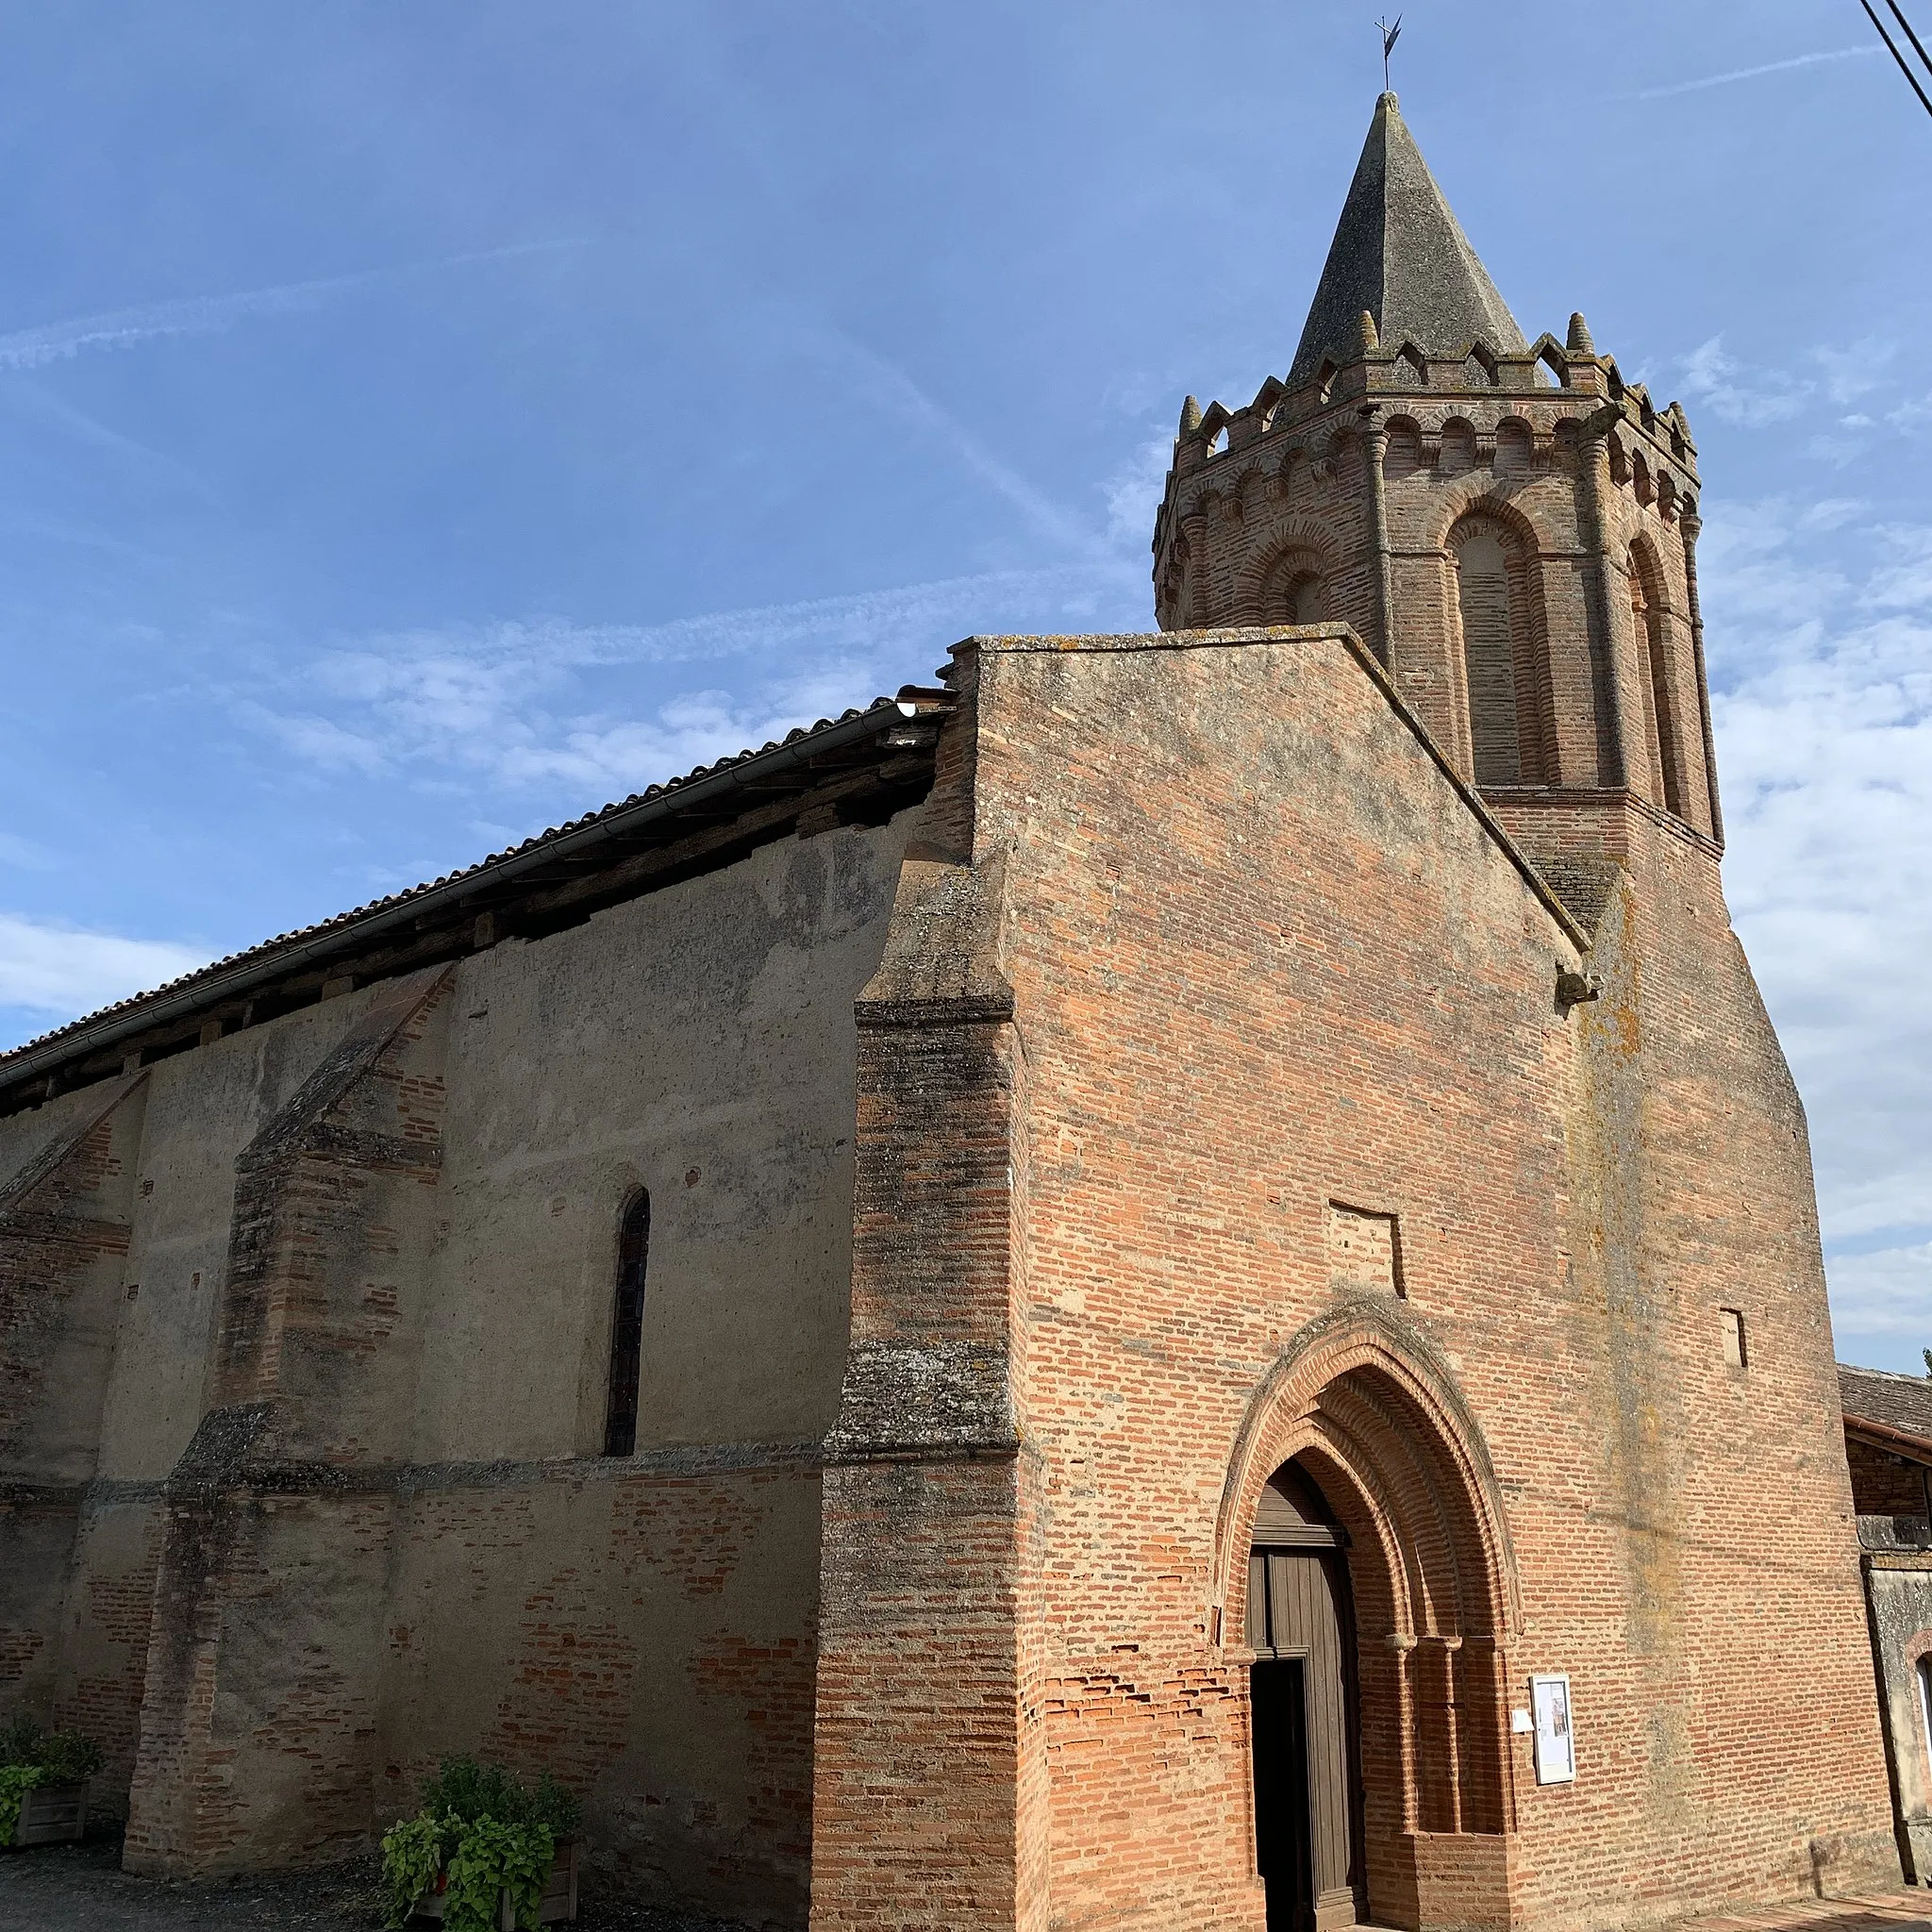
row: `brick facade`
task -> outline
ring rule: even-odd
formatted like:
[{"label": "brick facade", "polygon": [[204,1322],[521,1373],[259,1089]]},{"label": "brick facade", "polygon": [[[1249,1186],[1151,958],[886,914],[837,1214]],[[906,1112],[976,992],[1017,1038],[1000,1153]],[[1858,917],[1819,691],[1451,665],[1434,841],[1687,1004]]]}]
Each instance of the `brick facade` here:
[{"label": "brick facade", "polygon": [[[1245,1553],[1258,1489],[1291,1457],[1316,1477],[1350,1532],[1359,1657],[1366,1894],[1377,1924],[1627,1924],[1723,1902],[1893,1876],[1801,1110],[1724,916],[1709,841],[1619,797],[1591,807],[1621,845],[1590,940],[1400,706],[1374,657],[1339,626],[1124,639],[976,640],[958,653],[974,733],[974,846],[935,872],[958,916],[937,920],[902,896],[896,982],[948,990],[900,1009],[881,1103],[861,1110],[859,1211],[879,1188],[896,1241],[858,1273],[843,1437],[869,1441],[868,1510],[826,1509],[820,1768],[871,1799],[847,1818],[818,1799],[813,1925],[1259,1924],[1245,1731]],[[1508,1715],[1546,1670],[1571,1674],[1583,1770],[1574,1785],[1542,1788]],[[1394,1218],[1402,1266],[1380,1292],[1333,1267],[1334,1204]],[[950,1826],[998,1860],[983,1890],[957,1896],[894,1883],[924,1846],[957,1878]],[[886,1650],[860,1730],[828,1653],[848,1617]],[[991,1723],[986,1770],[961,1785],[957,1693]],[[976,1221],[941,1237],[906,1189],[922,1175]],[[859,1382],[871,1309],[891,1331],[893,1389]],[[1723,1309],[1742,1310],[1750,1365],[1724,1361]],[[918,1414],[958,1419],[954,1437],[906,1443]],[[988,1780],[1005,1790],[1002,1834],[981,1833]],[[1566,1004],[1557,974],[1589,973],[1599,996]],[[1044,1881],[1008,1897],[1044,1838]],[[939,1046],[968,1024],[977,1041],[965,1061]],[[1801,1707],[1774,1655],[1813,1689]]]}]

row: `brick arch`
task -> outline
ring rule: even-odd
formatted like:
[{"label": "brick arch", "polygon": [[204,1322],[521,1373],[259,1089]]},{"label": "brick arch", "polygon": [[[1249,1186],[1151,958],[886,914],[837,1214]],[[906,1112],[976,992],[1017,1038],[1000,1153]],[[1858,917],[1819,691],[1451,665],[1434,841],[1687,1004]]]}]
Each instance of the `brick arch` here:
[{"label": "brick arch", "polygon": [[1471,517],[1487,517],[1507,527],[1533,558],[1547,549],[1564,547],[1514,495],[1508,483],[1500,485],[1487,473],[1452,477],[1444,488],[1434,493],[1429,515],[1421,539],[1421,546],[1447,553],[1456,526]]},{"label": "brick arch", "polygon": [[1422,424],[1414,415],[1399,412],[1388,418],[1385,425],[1388,437],[1384,466],[1385,478],[1391,482],[1399,482],[1422,471],[1424,466],[1424,431]]},{"label": "brick arch", "polygon": [[1456,412],[1444,416],[1438,433],[1438,470],[1444,478],[1480,474],[1478,431],[1475,423],[1466,414]]},{"label": "brick arch", "polygon": [[1648,535],[1641,534],[1630,544],[1626,575],[1630,591],[1632,625],[1642,673],[1641,683],[1651,765],[1650,780],[1657,802],[1677,818],[1689,821],[1690,786],[1686,754],[1685,713],[1673,647],[1676,616],[1670,600],[1669,581],[1657,553]]},{"label": "brick arch", "polygon": [[1496,426],[1494,465],[1498,473],[1524,478],[1533,469],[1535,457],[1535,438],[1533,426],[1528,420],[1519,415],[1509,414],[1500,419]]},{"label": "brick arch", "polygon": [[[1327,529],[1313,519],[1292,518],[1277,526],[1273,541],[1244,566],[1236,591],[1235,621],[1265,625],[1298,622],[1289,602],[1298,583],[1311,577],[1326,588],[1334,582],[1335,565]],[[1331,608],[1316,613],[1310,621],[1324,621],[1334,614]]]},{"label": "brick arch", "polygon": [[[1443,532],[1442,548],[1450,562],[1449,610],[1459,643],[1455,661],[1467,728],[1466,769],[1481,787],[1540,786],[1555,782],[1558,766],[1555,705],[1538,531],[1516,505],[1486,491],[1467,503]],[[1479,579],[1470,574],[1479,556],[1487,565]]]},{"label": "brick arch", "polygon": [[1398,1311],[1370,1306],[1339,1309],[1308,1324],[1283,1352],[1253,1395],[1235,1436],[1217,1520],[1211,1580],[1220,1630],[1233,1637],[1246,1628],[1247,1553],[1259,1495],[1270,1476],[1292,1460],[1318,1484],[1348,1534],[1357,1627],[1371,1894],[1400,1895],[1414,1879],[1401,1877],[1415,1834],[1500,1834],[1513,1825],[1507,1742],[1507,1643],[1520,1620],[1516,1568],[1501,1498],[1482,1433],[1440,1354]]},{"label": "brick arch", "polygon": [[[1416,1539],[1433,1515],[1469,1570],[1474,1593],[1459,1588],[1454,1595],[1485,1634],[1503,1641],[1520,1620],[1516,1567],[1500,1494],[1483,1435],[1440,1353],[1411,1323],[1392,1309],[1368,1305],[1334,1310],[1307,1324],[1286,1347],[1255,1391],[1238,1427],[1217,1512],[1210,1574],[1211,1608],[1224,1610],[1245,1586],[1245,1557],[1257,1503],[1270,1474],[1303,1450],[1316,1447],[1348,1468],[1365,1510],[1375,1514],[1377,1546],[1426,1554]],[[1388,1436],[1380,1430],[1358,1436],[1365,1406],[1387,1428],[1410,1438],[1425,1472],[1413,1476],[1391,1457]]]}]

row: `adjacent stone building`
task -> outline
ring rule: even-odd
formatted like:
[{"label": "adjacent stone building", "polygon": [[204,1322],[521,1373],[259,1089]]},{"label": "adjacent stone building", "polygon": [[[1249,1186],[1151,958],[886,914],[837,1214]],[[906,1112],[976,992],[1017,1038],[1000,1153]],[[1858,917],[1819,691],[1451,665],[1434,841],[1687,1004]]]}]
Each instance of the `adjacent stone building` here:
[{"label": "adjacent stone building", "polygon": [[631,1893],[758,1924],[832,1928],[1611,1927],[1899,1877],[1801,1107],[1726,914],[1695,572],[1699,482],[1687,422],[1624,381],[1583,327],[1525,341],[1384,97],[1294,363],[1243,409],[1187,408],[1155,537],[1156,633],[967,640],[941,680],[627,800],[460,874],[265,945],[0,1058],[0,1703],[86,1724],[109,1741],[138,1871],[201,1874],[323,1860],[368,1843],[439,1754],[463,1748],[558,1774],[585,1795],[592,1868]]},{"label": "adjacent stone building", "polygon": [[1920,1884],[1932,1884],[1932,1375],[1923,1378],[1843,1366],[1839,1369],[1847,1453],[1862,1557],[1874,1662],[1901,1853],[1907,1874]]}]

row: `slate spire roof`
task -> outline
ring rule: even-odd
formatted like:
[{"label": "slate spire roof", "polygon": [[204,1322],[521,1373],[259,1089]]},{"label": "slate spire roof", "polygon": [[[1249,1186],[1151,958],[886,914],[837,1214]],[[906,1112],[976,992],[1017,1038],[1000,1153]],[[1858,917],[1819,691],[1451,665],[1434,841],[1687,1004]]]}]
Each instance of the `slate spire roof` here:
[{"label": "slate spire roof", "polygon": [[1426,354],[1458,353],[1479,337],[1495,355],[1526,353],[1525,339],[1457,223],[1400,114],[1396,94],[1381,94],[1288,379],[1291,389],[1313,378],[1324,358],[1341,366],[1357,358],[1362,311],[1373,314],[1381,343],[1391,349],[1409,340]]}]

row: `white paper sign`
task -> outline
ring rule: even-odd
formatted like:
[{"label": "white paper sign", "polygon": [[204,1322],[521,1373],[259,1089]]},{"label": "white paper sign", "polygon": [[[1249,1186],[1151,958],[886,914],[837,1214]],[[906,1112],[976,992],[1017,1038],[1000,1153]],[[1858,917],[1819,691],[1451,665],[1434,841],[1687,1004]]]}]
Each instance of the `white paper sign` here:
[{"label": "white paper sign", "polygon": [[1531,1707],[1534,1715],[1536,1772],[1539,1785],[1574,1782],[1576,1774],[1568,1675],[1559,1674],[1531,1676]]}]

